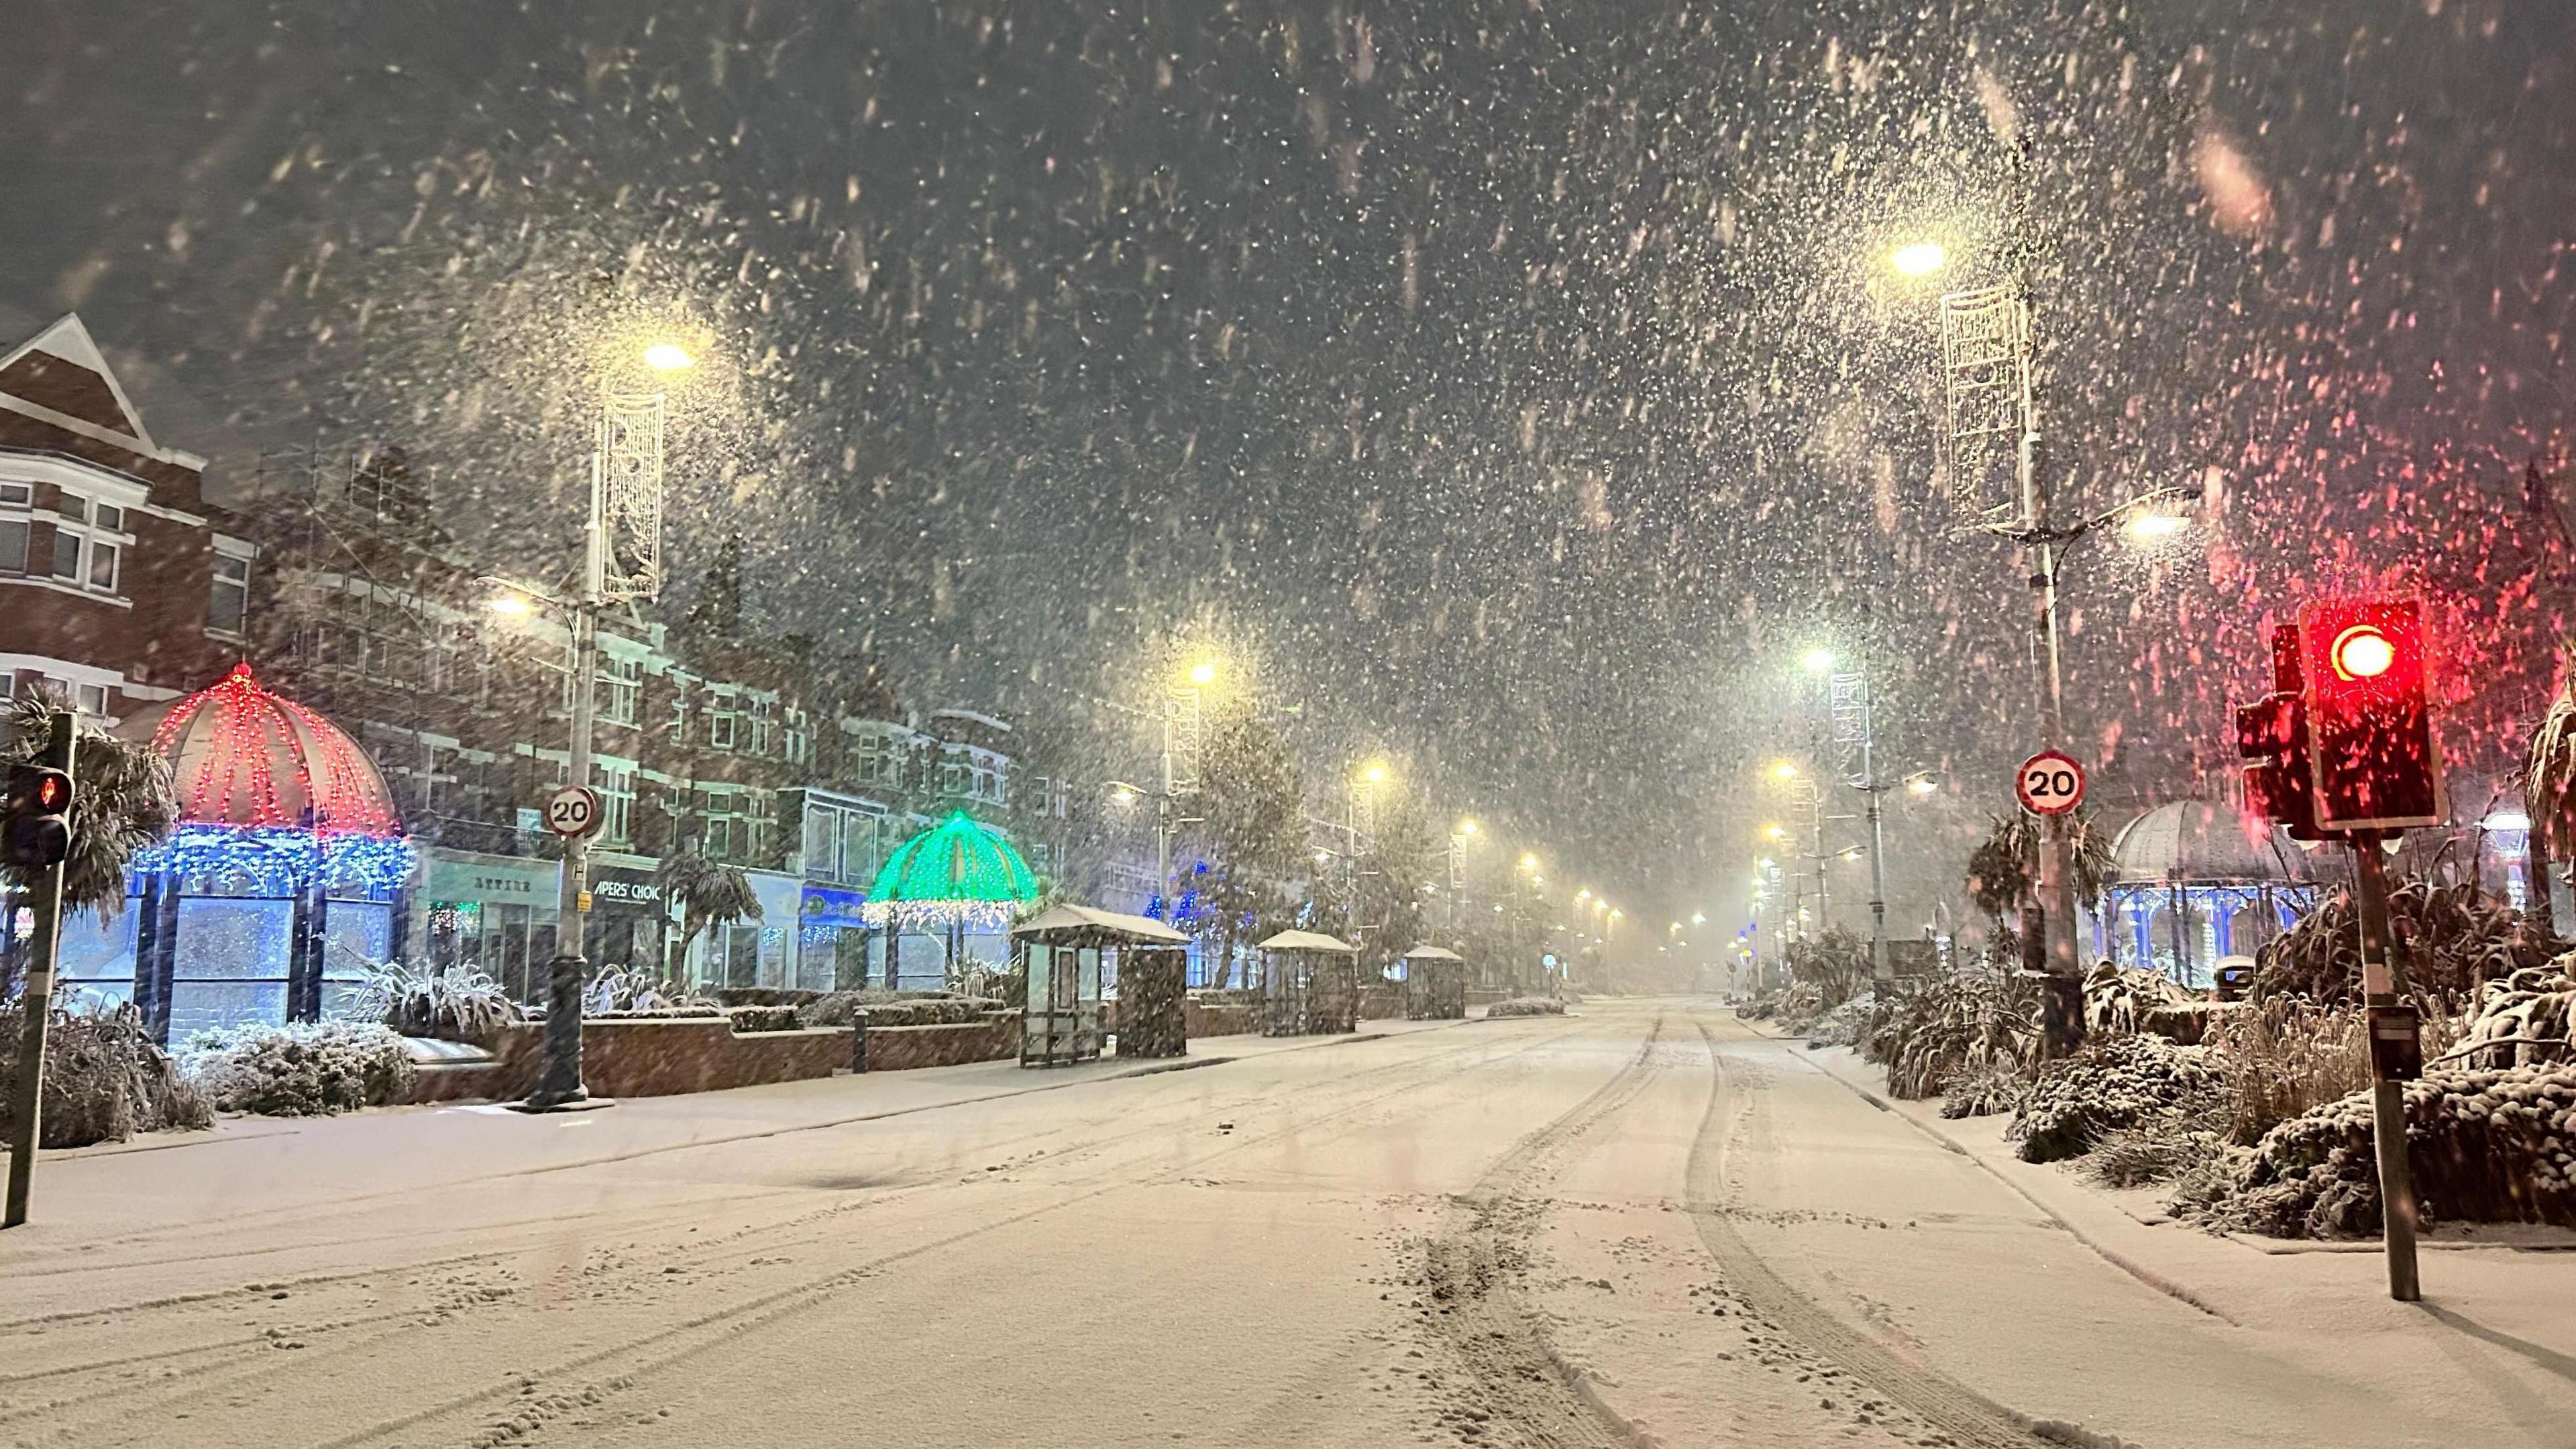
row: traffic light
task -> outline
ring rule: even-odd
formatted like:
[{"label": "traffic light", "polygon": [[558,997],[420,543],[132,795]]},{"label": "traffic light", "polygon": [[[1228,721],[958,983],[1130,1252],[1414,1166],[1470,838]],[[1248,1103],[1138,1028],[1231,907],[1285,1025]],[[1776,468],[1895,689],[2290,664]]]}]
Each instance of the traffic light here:
[{"label": "traffic light", "polygon": [[2383,830],[2442,824],[2448,818],[2429,694],[2427,644],[2419,601],[2383,600],[2322,600],[2302,605],[2296,630],[2313,820],[2323,830]]},{"label": "traffic light", "polygon": [[0,860],[27,871],[47,869],[61,862],[68,853],[70,835],[67,817],[75,793],[72,779],[65,771],[47,766],[20,764],[11,769],[4,813],[0,813]]},{"label": "traffic light", "polygon": [[2307,728],[2300,676],[2298,626],[2286,624],[2276,627],[2273,638],[2273,693],[2235,710],[2236,742],[2240,756],[2250,761],[2245,770],[2248,807],[2254,814],[2284,825],[2295,840],[2320,840],[2327,838],[2317,825],[2307,753]]}]

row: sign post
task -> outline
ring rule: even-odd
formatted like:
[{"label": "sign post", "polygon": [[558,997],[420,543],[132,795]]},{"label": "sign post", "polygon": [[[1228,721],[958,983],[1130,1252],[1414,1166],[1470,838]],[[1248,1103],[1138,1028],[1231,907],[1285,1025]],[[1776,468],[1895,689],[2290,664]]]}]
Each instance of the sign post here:
[{"label": "sign post", "polygon": [[2015,792],[2022,806],[2042,821],[2039,893],[2048,948],[2036,977],[2042,998],[2043,1050],[2052,1057],[2072,1051],[2083,1040],[2084,1024],[2081,978],[2071,943],[2075,932],[2072,852],[2067,848],[2070,817],[2084,798],[2087,780],[2082,763],[2060,750],[2047,747],[2024,760],[2015,774]]},{"label": "sign post", "polygon": [[2016,776],[2016,793],[2025,810],[2043,817],[2062,816],[2075,810],[2083,800],[2087,782],[2086,772],[2080,762],[2058,750],[2048,748],[2022,761]]},{"label": "sign post", "polygon": [[[60,905],[68,831],[29,858],[16,860],[28,881],[33,927],[27,956],[18,1072],[12,1085],[12,1134],[4,1210],[0,1212],[0,1228],[20,1226],[27,1220],[34,1162],[41,1139],[42,1080],[59,942]],[[61,799],[37,803],[54,808],[47,813],[66,812],[72,803],[75,751],[75,716],[66,710],[52,713],[49,737],[37,767],[59,773]]]},{"label": "sign post", "polygon": [[596,793],[587,787],[568,785],[557,789],[548,796],[543,809],[544,822],[549,830],[568,839],[588,836],[596,830],[600,822],[600,800]]}]

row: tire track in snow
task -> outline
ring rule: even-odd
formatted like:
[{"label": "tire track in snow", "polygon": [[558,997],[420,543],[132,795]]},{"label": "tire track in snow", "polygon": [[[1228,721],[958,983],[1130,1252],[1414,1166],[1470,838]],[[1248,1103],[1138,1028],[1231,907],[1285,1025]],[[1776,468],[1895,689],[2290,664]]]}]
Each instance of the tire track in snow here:
[{"label": "tire track in snow", "polygon": [[1731,1294],[1824,1374],[1847,1378],[1901,1408],[1921,1426],[1974,1449],[2049,1449],[2053,1442],[2034,1434],[2027,1419],[1938,1372],[1909,1365],[1884,1346],[1847,1325],[1783,1280],[1740,1235],[1732,1216],[1741,1196],[1729,1179],[1728,1161],[1736,1140],[1758,1107],[1758,1087],[1731,1070],[1706,1022],[1695,1022],[1714,1080],[1708,1106],[1691,1149],[1686,1176],[1687,1210]]},{"label": "tire track in snow", "polygon": [[1547,1195],[1566,1164],[1568,1148],[1643,1092],[1657,1069],[1664,1016],[1659,1012],[1644,1042],[1616,1074],[1560,1116],[1514,1143],[1469,1191],[1457,1198],[1440,1232],[1422,1245],[1422,1327],[1442,1369],[1468,1380],[1468,1391],[1440,1413],[1440,1427],[1472,1445],[1514,1443],[1533,1449],[1618,1449],[1643,1442],[1556,1352],[1521,1294],[1532,1242],[1553,1204]]}]

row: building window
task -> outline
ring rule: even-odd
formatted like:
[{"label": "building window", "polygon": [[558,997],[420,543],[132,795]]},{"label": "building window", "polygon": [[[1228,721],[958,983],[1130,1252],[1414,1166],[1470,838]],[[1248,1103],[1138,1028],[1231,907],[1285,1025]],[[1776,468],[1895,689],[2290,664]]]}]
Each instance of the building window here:
[{"label": "building window", "polygon": [[710,788],[703,791],[703,852],[707,859],[722,863],[734,862],[738,852],[747,848],[748,840],[741,814],[741,791]]},{"label": "building window", "polygon": [[55,577],[75,581],[80,577],[82,536],[61,525],[57,525],[54,537],[52,563],[52,572]]},{"label": "building window", "polygon": [[0,518],[0,572],[24,573],[27,567],[30,530],[30,523],[25,518]]},{"label": "building window", "polygon": [[810,766],[813,761],[813,736],[809,717],[803,709],[791,707],[784,712],[784,746],[786,759],[791,765]]},{"label": "building window", "polygon": [[749,863],[762,864],[769,862],[775,850],[777,837],[775,795],[772,791],[753,789],[740,793],[747,807],[744,847]]},{"label": "building window", "polygon": [[740,714],[738,698],[733,690],[710,688],[707,693],[707,730],[709,747],[718,750],[734,750],[736,745]]},{"label": "building window", "polygon": [[122,508],[100,504],[93,515],[88,499],[66,492],[59,497],[50,569],[55,578],[111,595],[118,590],[122,550],[125,543]]},{"label": "building window", "polygon": [[599,701],[601,717],[608,722],[631,727],[638,725],[644,664],[642,657],[626,658],[602,654],[599,680],[603,690]]},{"label": "building window", "polygon": [[78,713],[103,720],[107,715],[108,691],[106,686],[97,684],[77,684],[73,692]]},{"label": "building window", "polygon": [[897,788],[902,784],[903,758],[898,736],[890,730],[871,727],[859,733],[856,740],[855,775],[862,783]]},{"label": "building window", "polygon": [[667,676],[673,691],[671,709],[665,724],[665,732],[670,742],[675,745],[686,744],[690,688],[689,676],[674,671]]},{"label": "building window", "polygon": [[750,703],[749,710],[751,721],[749,751],[756,756],[767,757],[772,751],[775,741],[775,701],[767,698],[754,698]]},{"label": "building window", "polygon": [[246,631],[250,565],[250,559],[219,554],[213,559],[211,576],[207,627],[215,632],[238,636]]},{"label": "building window", "polygon": [[630,842],[636,787],[635,766],[602,762],[596,776],[596,787],[601,799],[601,839],[620,845]]}]

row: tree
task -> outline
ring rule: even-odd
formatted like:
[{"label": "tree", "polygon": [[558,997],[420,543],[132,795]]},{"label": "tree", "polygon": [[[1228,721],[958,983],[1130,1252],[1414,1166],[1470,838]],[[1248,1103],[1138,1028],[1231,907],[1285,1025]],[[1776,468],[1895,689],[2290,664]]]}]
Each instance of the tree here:
[{"label": "tree", "polygon": [[[2019,812],[1992,818],[1989,835],[1970,853],[1964,885],[1972,901],[1999,928],[2006,911],[2014,913],[2026,963],[2044,965],[2044,906],[2037,895],[2046,833],[2037,816]],[[2080,809],[2069,820],[2074,862],[2073,892],[2077,902],[2098,900],[2110,881],[2115,863],[2108,839]]]},{"label": "tree", "polygon": [[1415,794],[1400,790],[1383,792],[1378,805],[1378,831],[1363,843],[1358,890],[1358,920],[1368,934],[1366,961],[1380,968],[1424,940],[1423,888],[1445,867],[1445,841],[1436,840]]},{"label": "tree", "polygon": [[1192,835],[1208,865],[1199,887],[1204,902],[1202,936],[1212,938],[1218,952],[1213,982],[1220,990],[1230,984],[1235,953],[1247,923],[1282,914],[1287,903],[1282,881],[1295,868],[1305,846],[1302,779],[1284,743],[1247,702],[1226,709],[1209,721],[1202,741],[1199,791],[1185,803],[1200,819]]},{"label": "tree", "polygon": [[2531,913],[2542,934],[2555,935],[2551,893],[2552,858],[2566,859],[2576,845],[2576,699],[2563,689],[2553,700],[2529,739],[2523,774],[2526,810],[2531,822],[2528,861],[2534,886]]},{"label": "tree", "polygon": [[666,854],[656,869],[655,878],[663,887],[665,899],[677,903],[682,909],[682,932],[678,945],[678,961],[684,964],[690,944],[709,926],[732,921],[762,919],[762,907],[744,870],[736,866],[710,862],[692,845],[684,845]]},{"label": "tree", "polygon": [[[169,834],[177,820],[178,808],[169,763],[147,743],[129,742],[84,725],[75,734],[75,800],[69,816],[70,848],[65,860],[61,905],[65,913],[87,909],[106,921],[122,910],[127,896],[126,869],[135,854]],[[31,694],[8,705],[8,740],[0,745],[0,768],[33,761],[41,752],[50,733],[50,714],[65,706],[40,694]],[[31,883],[13,868],[0,867],[0,878],[14,891],[25,891]]]}]

